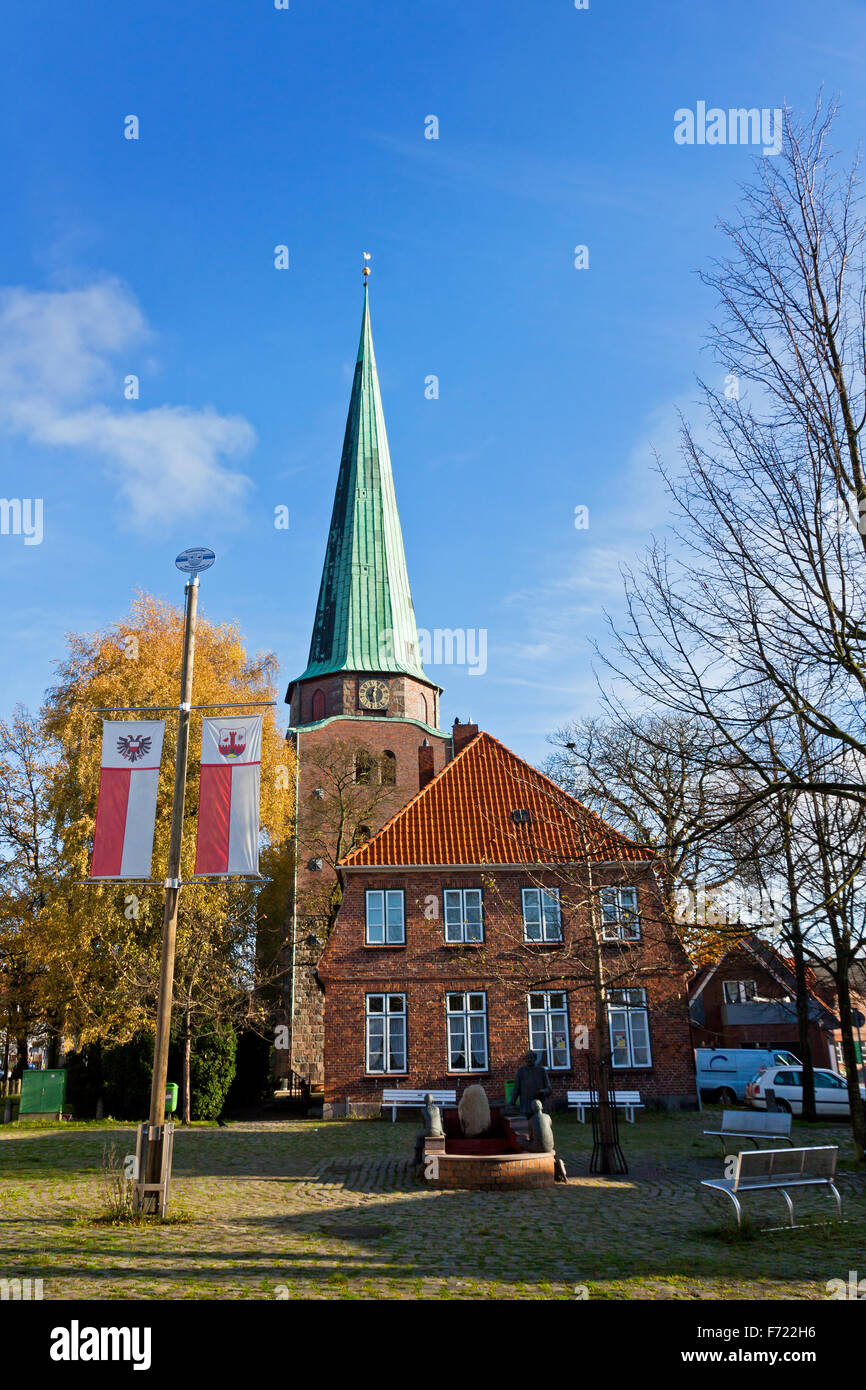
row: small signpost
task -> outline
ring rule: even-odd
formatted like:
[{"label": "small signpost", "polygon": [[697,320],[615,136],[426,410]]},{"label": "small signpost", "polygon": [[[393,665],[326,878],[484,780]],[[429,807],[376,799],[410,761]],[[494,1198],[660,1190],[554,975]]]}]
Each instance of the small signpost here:
[{"label": "small signpost", "polygon": [[190,547],[181,552],[176,558],[175,564],[178,569],[185,573],[195,575],[211,567],[215,560],[215,553],[207,547]]}]

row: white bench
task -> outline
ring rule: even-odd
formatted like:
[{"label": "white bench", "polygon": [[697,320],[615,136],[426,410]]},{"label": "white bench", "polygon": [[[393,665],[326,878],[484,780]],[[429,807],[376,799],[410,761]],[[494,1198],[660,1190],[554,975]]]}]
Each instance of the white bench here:
[{"label": "white bench", "polygon": [[840,1221],[842,1217],[842,1201],[834,1182],[838,1150],[834,1145],[797,1149],[753,1150],[741,1152],[737,1157],[736,1169],[732,1178],[702,1180],[702,1185],[725,1193],[734,1202],[739,1227],[741,1223],[741,1207],[738,1195],[747,1190],[779,1190],[783,1196],[789,1210],[790,1226],[794,1227],[794,1212],[788,1189],[807,1186],[826,1186],[835,1197]]},{"label": "white bench", "polygon": [[[568,1091],[567,1100],[568,1107],[576,1109],[578,1122],[584,1123],[586,1110],[593,1107],[597,1104],[597,1093],[588,1091]],[[620,1109],[624,1109],[626,1113],[626,1120],[632,1124],[635,1119],[635,1109],[644,1108],[638,1091],[619,1091],[614,1093],[615,1106]]]},{"label": "white bench", "polygon": [[456,1090],[439,1090],[427,1088],[417,1090],[399,1089],[382,1089],[382,1107],[392,1106],[392,1122],[396,1121],[397,1107],[408,1107],[421,1108],[424,1104],[424,1097],[428,1094],[432,1094],[434,1104],[440,1107],[448,1106],[452,1107],[456,1105]]},{"label": "white bench", "polygon": [[730,1138],[745,1139],[751,1140],[757,1150],[759,1138],[766,1137],[776,1140],[783,1139],[792,1146],[791,1131],[792,1117],[790,1113],[778,1112],[740,1112],[727,1110],[723,1112],[721,1131],[703,1131],[706,1137],[720,1137],[725,1154],[729,1152],[725,1141]]}]

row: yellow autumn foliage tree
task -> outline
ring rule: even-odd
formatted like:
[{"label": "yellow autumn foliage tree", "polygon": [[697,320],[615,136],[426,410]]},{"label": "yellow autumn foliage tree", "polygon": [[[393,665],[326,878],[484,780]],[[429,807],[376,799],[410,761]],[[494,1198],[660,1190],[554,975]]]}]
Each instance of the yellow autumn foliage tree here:
[{"label": "yellow autumn foliage tree", "polygon": [[[107,718],[165,718],[166,724],[158,794],[152,873],[158,881],[166,876],[177,727],[176,713],[145,714],[143,707],[178,706],[183,617],[176,606],[139,592],[127,617],[101,632],[68,635],[68,650],[42,712],[44,732],[56,755],[47,798],[57,844],[60,873],[37,933],[43,991],[63,1021],[63,1031],[79,1045],[96,1040],[125,1041],[141,1030],[153,1031],[164,901],[161,884],[81,884],[89,873],[100,770],[102,718],[95,710],[137,707],[141,714],[108,714]],[[188,884],[194,868],[200,756],[201,715],[193,712],[186,790],[174,1006],[180,1037],[185,1037],[187,1061],[191,1029],[261,1022],[262,996],[253,989],[279,973],[278,954],[264,961],[256,939],[282,940],[291,869],[287,844],[294,807],[295,770],[292,752],[278,728],[274,705],[257,711],[264,715],[261,762],[261,885],[241,882]],[[275,701],[276,662],[269,653],[248,657],[238,626],[210,622],[200,611],[196,636],[193,705],[212,705],[209,716],[231,715],[230,705]]]}]

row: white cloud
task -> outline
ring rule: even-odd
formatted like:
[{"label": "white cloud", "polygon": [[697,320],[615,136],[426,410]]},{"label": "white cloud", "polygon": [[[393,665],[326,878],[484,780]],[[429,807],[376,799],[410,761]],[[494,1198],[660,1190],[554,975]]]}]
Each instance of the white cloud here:
[{"label": "white cloud", "polygon": [[242,417],[223,416],[208,406],[201,409],[166,405],[143,409],[133,402],[118,410],[105,402],[106,395],[120,396],[122,376],[134,368],[135,352],[153,335],[132,295],[116,281],[107,280],[77,290],[40,292],[18,287],[0,290],[0,429],[23,435],[38,444],[88,451],[101,457],[118,490],[125,514],[134,525],[143,526],[165,516],[168,504],[175,516],[186,517],[235,510],[249,486],[249,479],[225,464],[249,452],[255,441],[254,428]]}]

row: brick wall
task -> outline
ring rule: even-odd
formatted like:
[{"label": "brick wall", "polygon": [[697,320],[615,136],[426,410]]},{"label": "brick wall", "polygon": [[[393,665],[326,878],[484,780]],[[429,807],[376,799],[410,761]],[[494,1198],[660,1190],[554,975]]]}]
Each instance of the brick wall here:
[{"label": "brick wall", "polygon": [[[567,894],[560,874],[509,870],[481,871],[350,871],[338,920],[319,967],[325,983],[325,1101],[333,1114],[346,1105],[374,1104],[383,1087],[457,1087],[480,1080],[492,1098],[503,1098],[505,1081],[512,1079],[529,1045],[526,995],[531,987],[567,991],[572,1044],[571,1070],[551,1073],[555,1100],[564,1101],[566,1091],[587,1086],[586,1054],[573,1049],[574,1030],[581,1023],[594,1030],[594,1002],[584,962],[587,957],[586,893],[577,881]],[[664,913],[655,880],[646,865],[631,865],[624,871],[616,866],[600,866],[595,882],[637,883],[645,939],[638,945],[603,947],[608,981],[615,987],[644,987],[648,992],[652,1067],[616,1071],[617,1089],[638,1089],[644,1099],[670,1104],[693,1103],[695,1086],[685,983],[689,965]],[[368,992],[405,993],[408,1002],[408,1071],[400,1076],[365,1075],[365,997]],[[489,1069],[485,1074],[447,1072],[445,993],[483,989],[487,995]],[[521,888],[545,881],[562,888],[564,944],[560,951],[522,947]],[[483,887],[486,942],[481,947],[444,945],[440,894],[445,887]],[[365,891],[369,888],[403,888],[406,895],[406,947],[365,946]]]},{"label": "brick wall", "polygon": [[[337,718],[318,727],[297,729],[295,740],[298,760],[297,877],[297,899],[302,906],[308,892],[334,877],[327,863],[321,871],[309,869],[305,829],[305,811],[311,804],[314,788],[321,779],[321,772],[310,761],[311,750],[342,742],[361,742],[378,758],[388,749],[396,756],[396,782],[388,801],[382,803],[368,819],[373,833],[420,790],[418,751],[426,739],[435,774],[443,769],[450,747],[450,735],[431,733],[429,728],[393,715],[389,717]],[[315,974],[321,952],[305,940],[319,929],[314,924],[298,920],[294,948],[294,967],[291,973],[291,1035],[290,1068],[316,1088],[323,1083],[324,1021],[323,995]],[[342,689],[343,677],[331,678]]]}]

